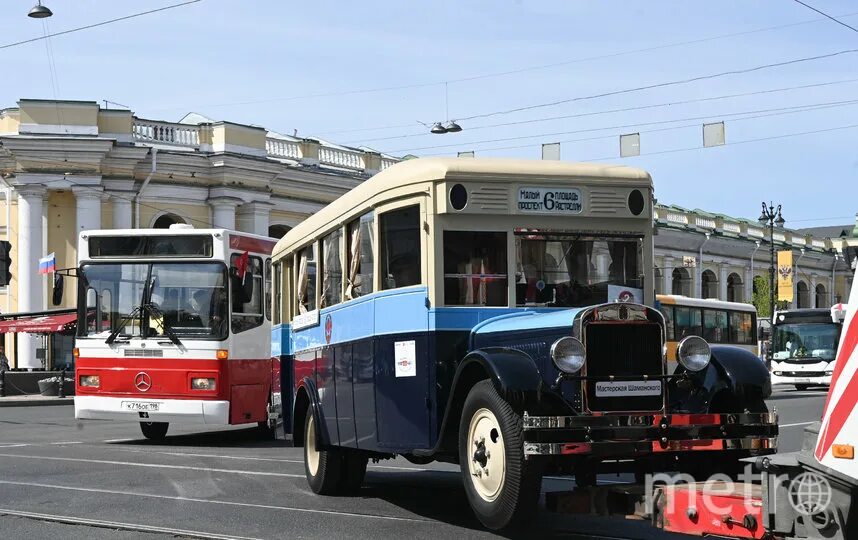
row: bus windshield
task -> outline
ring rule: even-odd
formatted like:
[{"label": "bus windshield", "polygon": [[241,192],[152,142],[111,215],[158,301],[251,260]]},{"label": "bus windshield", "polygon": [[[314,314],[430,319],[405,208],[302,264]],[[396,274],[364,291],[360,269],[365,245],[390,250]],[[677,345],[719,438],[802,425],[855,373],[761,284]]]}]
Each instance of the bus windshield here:
[{"label": "bus windshield", "polygon": [[827,361],[834,361],[839,338],[839,325],[832,323],[796,323],[776,325],[773,333],[773,360],[799,359],[817,359]]},{"label": "bus windshield", "polygon": [[[117,330],[119,337],[158,337],[166,335],[169,330],[181,338],[224,339],[227,333],[227,278],[225,265],[221,263],[171,263],[136,263],[90,264],[81,267],[81,294],[85,295],[87,319],[86,325],[78,325],[79,337],[106,337]],[[143,309],[143,305],[150,305],[153,309]]]},{"label": "bus windshield", "polygon": [[536,305],[541,306],[572,307],[588,306],[615,300],[624,294],[631,297],[620,299],[643,302],[642,237],[599,237],[568,233],[547,233],[517,232],[515,238],[517,267],[516,272],[516,306]]}]

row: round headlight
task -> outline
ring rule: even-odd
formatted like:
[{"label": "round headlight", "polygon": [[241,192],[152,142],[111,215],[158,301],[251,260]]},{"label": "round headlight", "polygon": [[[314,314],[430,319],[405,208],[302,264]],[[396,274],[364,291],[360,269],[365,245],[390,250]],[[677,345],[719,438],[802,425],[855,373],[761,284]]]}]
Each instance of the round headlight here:
[{"label": "round headlight", "polygon": [[562,372],[569,374],[573,374],[578,372],[583,367],[585,359],[585,348],[581,341],[572,337],[563,337],[553,342],[550,352],[554,365]]},{"label": "round headlight", "polygon": [[698,336],[688,336],[678,343],[677,354],[678,360],[683,367],[693,372],[697,372],[706,368],[709,363],[711,356],[711,350],[709,344],[702,338]]}]

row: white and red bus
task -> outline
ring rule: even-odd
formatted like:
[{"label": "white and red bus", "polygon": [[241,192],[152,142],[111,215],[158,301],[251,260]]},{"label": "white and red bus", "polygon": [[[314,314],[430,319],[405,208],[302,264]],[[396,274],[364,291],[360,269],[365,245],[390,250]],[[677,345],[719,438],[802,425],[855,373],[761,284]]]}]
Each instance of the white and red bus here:
[{"label": "white and red bus", "polygon": [[144,437],[163,440],[170,423],[196,423],[217,425],[257,423],[262,431],[271,433],[280,415],[280,364],[270,356],[271,311],[271,255],[275,239],[222,229],[196,229],[184,224],[167,229],[82,231],[79,238],[78,291],[78,321],[75,347],[76,363],[75,417],[81,419],[110,419],[139,421]]}]

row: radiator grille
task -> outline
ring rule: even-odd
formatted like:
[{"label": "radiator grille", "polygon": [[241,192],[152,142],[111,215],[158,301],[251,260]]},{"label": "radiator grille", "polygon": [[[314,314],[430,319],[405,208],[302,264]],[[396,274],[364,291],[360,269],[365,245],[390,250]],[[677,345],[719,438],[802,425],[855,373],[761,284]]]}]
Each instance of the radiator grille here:
[{"label": "radiator grille", "polygon": [[163,357],[163,351],[160,349],[124,349],[124,357],[136,357],[140,358],[147,357]]},{"label": "radiator grille", "polygon": [[[663,374],[661,334],[660,326],[655,323],[590,323],[585,326],[585,342],[587,354],[586,373],[588,378],[593,377],[605,380],[611,375],[618,376],[640,376],[647,375],[654,376]],[[664,383],[662,387],[662,395],[652,396],[623,396],[597,397],[595,391],[596,381],[587,381],[588,406],[591,411],[653,411],[662,409],[663,403]]]}]

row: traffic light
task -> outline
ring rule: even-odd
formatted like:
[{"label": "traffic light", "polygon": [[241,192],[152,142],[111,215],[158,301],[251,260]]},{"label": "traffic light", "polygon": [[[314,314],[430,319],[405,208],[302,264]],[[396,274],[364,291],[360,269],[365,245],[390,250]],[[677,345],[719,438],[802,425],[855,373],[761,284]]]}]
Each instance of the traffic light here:
[{"label": "traffic light", "polygon": [[11,270],[12,266],[11,253],[11,243],[8,241],[0,241],[0,286],[7,286],[11,283],[12,275]]}]

